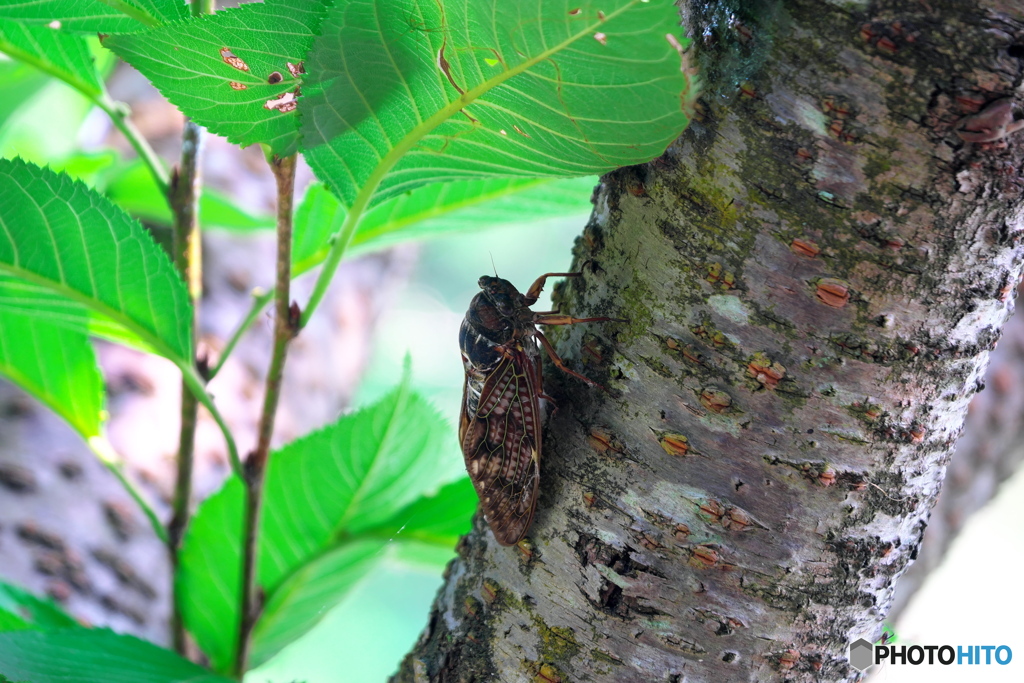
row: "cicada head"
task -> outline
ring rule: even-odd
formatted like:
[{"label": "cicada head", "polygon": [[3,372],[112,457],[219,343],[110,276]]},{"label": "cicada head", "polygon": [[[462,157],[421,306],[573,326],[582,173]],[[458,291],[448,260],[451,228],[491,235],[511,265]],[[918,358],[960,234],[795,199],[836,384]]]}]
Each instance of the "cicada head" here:
[{"label": "cicada head", "polygon": [[479,279],[478,283],[486,300],[493,306],[502,317],[515,320],[519,311],[526,306],[523,295],[509,281],[496,277],[484,275]]}]

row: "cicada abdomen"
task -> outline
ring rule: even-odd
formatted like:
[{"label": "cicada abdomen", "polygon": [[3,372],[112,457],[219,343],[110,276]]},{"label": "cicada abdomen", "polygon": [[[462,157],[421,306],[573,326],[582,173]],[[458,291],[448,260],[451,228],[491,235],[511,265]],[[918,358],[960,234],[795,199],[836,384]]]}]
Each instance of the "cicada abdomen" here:
[{"label": "cicada abdomen", "polygon": [[460,343],[465,372],[465,381],[459,434],[467,470],[478,494],[484,514],[498,542],[505,546],[517,544],[529,530],[536,508],[540,473],[542,372],[539,347],[544,347],[558,368],[596,387],[592,380],[567,369],[536,324],[567,324],[616,320],[611,318],[578,319],[555,313],[535,313],[528,308],[536,302],[547,278],[554,276],[577,276],[581,273],[549,273],[538,278],[524,296],[509,281],[485,275],[478,280],[482,291],[473,298],[460,330]]}]

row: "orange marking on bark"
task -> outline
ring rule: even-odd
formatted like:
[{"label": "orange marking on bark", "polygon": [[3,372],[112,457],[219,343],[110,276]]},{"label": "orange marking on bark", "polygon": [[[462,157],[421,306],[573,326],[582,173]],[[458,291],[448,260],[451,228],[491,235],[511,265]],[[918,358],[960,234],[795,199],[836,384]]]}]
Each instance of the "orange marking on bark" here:
[{"label": "orange marking on bark", "polygon": [[814,258],[820,253],[820,249],[817,244],[812,241],[799,239],[793,239],[790,245],[791,250],[800,255],[810,258]]},{"label": "orange marking on bark", "polygon": [[831,307],[842,308],[849,302],[849,289],[846,284],[838,280],[829,278],[821,279],[816,288],[816,298],[823,303]]},{"label": "orange marking on bark", "polygon": [[670,455],[683,456],[687,455],[689,449],[688,438],[680,434],[665,434],[658,440],[664,451]]},{"label": "orange marking on bark", "polygon": [[710,568],[716,565],[719,560],[719,555],[716,549],[707,545],[699,545],[692,548],[691,564],[700,568]]}]

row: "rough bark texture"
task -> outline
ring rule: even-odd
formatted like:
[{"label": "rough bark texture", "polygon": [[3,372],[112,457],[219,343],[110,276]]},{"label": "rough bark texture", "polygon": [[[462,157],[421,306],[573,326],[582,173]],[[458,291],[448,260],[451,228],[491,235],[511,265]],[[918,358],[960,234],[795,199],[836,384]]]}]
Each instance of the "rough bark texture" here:
[{"label": "rough bark texture", "polygon": [[[1016,314],[1005,326],[997,349],[993,352],[985,379],[986,389],[975,395],[970,404],[962,438],[957,442],[955,452],[948,466],[940,495],[930,516],[918,557],[898,583],[889,622],[895,621],[932,570],[940,564],[951,544],[972,514],[985,505],[998,492],[1000,485],[1016,471],[1024,457],[1024,317]],[[1017,306],[1023,301],[1018,294]]]},{"label": "rough bark texture", "polygon": [[892,604],[895,581],[916,557],[948,460],[1020,282],[1022,212],[1018,174],[1024,151],[1004,98],[1019,98],[1024,50],[1024,17],[1018,3],[889,2],[866,5],[793,0],[782,4],[686,6],[683,21],[697,37],[708,85],[701,117],[659,161],[606,176],[596,194],[596,210],[575,255],[598,265],[562,290],[562,309],[580,315],[624,316],[632,322],[561,331],[559,349],[612,389],[608,396],[550,374],[550,390],[560,404],[545,437],[540,510],[527,544],[500,548],[479,519],[450,568],[425,632],[395,678],[399,681],[802,681],[858,679],[846,660],[847,643],[862,636],[874,641]]}]

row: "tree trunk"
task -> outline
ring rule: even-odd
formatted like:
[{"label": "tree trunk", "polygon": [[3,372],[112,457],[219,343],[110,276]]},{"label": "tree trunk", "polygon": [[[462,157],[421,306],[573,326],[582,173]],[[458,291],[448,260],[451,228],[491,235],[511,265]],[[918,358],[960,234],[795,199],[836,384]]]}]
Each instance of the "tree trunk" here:
[{"label": "tree trunk", "polygon": [[971,397],[977,391],[1021,277],[1022,204],[1018,174],[1024,155],[1011,104],[1023,77],[1024,13],[1017,2],[837,4],[796,0],[726,8],[714,2],[683,7],[683,22],[695,37],[706,86],[700,118],[659,160],[606,176],[595,194],[595,213],[576,249],[576,262],[593,264],[561,292],[562,311],[629,318],[629,324],[578,325],[555,334],[561,354],[611,389],[607,395],[549,371],[547,392],[560,400],[545,434],[539,512],[528,540],[517,548],[500,548],[481,519],[461,544],[419,643],[403,662],[397,681],[802,681],[859,679],[846,660],[850,640],[878,638],[899,578],[915,558]]},{"label": "tree trunk", "polygon": [[[931,513],[918,557],[898,583],[888,622],[896,622],[899,633],[899,615],[933,570],[941,564],[953,541],[971,516],[994,497],[1002,483],[1016,471],[1024,457],[1024,317],[1014,316],[1005,326],[997,349],[992,353],[985,381],[987,388],[972,399],[964,427],[964,436],[957,442],[955,453],[948,466],[940,495]],[[1017,303],[1023,303],[1019,291]]]}]

